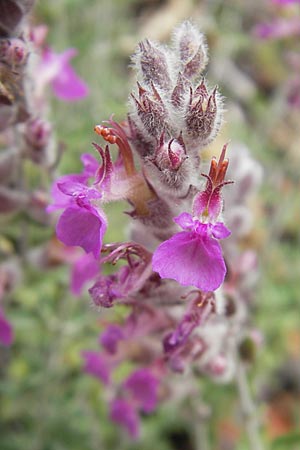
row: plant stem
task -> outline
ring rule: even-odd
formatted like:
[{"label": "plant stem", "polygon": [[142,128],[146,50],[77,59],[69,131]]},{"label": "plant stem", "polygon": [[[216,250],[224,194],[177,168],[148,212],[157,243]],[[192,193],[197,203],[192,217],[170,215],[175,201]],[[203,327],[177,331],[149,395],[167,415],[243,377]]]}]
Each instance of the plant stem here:
[{"label": "plant stem", "polygon": [[259,423],[257,419],[257,413],[255,405],[251,396],[245,369],[244,365],[239,361],[237,368],[236,380],[239,393],[240,401],[243,417],[244,422],[245,430],[247,434],[249,442],[249,450],[262,450],[264,449],[263,445],[261,441],[259,429]]}]

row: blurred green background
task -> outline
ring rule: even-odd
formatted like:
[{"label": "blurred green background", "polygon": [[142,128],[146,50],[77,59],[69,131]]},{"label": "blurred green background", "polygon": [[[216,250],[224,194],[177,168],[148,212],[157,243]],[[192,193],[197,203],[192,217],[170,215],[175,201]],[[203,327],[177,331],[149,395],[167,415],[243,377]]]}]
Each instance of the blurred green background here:
[{"label": "blurred green background", "polygon": [[[65,149],[59,169],[61,174],[80,170],[80,153],[92,151],[91,142],[95,140],[93,125],[109,118],[113,112],[118,120],[124,119],[133,75],[130,69],[130,56],[139,41],[145,38],[167,41],[173,27],[183,20],[191,18],[207,36],[210,50],[210,62],[207,76],[211,84],[216,83],[226,98],[226,124],[213,147],[217,152],[228,139],[244,142],[264,167],[264,183],[254,204],[255,222],[253,231],[245,243],[259,252],[261,272],[250,321],[263,333],[264,342],[249,370],[254,396],[259,402],[258,413],[264,423],[262,433],[266,448],[279,449],[300,448],[299,425],[299,369],[300,335],[299,323],[300,233],[299,171],[300,161],[299,110],[288,108],[284,98],[284,86],[290,72],[284,61],[284,51],[300,48],[295,39],[262,42],[252,36],[251,30],[257,22],[274,18],[278,14],[286,14],[271,6],[268,0],[247,2],[236,0],[222,1],[164,0],[53,0],[49,2],[40,0],[35,7],[34,24],[46,23],[49,27],[48,43],[58,52],[70,47],[78,48],[78,55],[72,62],[78,73],[89,85],[91,93],[87,99],[74,104],[65,103],[51,98],[50,118],[55,127],[57,140],[64,143]],[[101,384],[82,373],[80,351],[87,348],[96,348],[101,316],[98,321],[87,294],[78,300],[68,292],[69,268],[60,266],[43,273],[34,268],[28,268],[22,282],[7,301],[6,312],[15,329],[16,339],[11,349],[0,349],[0,450],[96,450],[122,449],[195,450],[192,437],[194,424],[190,423],[183,410],[176,412],[167,405],[160,408],[153,416],[144,418],[142,440],[133,444],[107,418],[107,410]],[[212,449],[248,449],[247,441],[236,417],[236,386],[215,385],[206,380],[200,380],[199,387],[205,400],[212,410],[212,419],[209,423],[209,441]],[[120,240],[120,224],[124,225],[123,204],[107,208],[111,224],[107,241]],[[283,437],[278,437],[272,428],[281,427],[269,418],[270,407],[293,412],[293,422],[284,429]],[[53,235],[53,230],[29,223],[29,237],[37,245]],[[5,233],[6,240],[13,239],[18,230],[17,219],[15,226]],[[263,395],[266,386],[276,392],[272,397]],[[224,434],[229,442],[228,447],[220,445]],[[291,13],[300,14],[295,8]]]}]

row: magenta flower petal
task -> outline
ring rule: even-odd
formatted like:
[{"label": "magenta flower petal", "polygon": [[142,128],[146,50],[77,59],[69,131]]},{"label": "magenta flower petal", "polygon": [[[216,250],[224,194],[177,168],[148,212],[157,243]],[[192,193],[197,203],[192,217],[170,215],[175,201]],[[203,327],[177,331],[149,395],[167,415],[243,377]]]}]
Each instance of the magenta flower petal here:
[{"label": "magenta flower petal", "polygon": [[271,0],[274,2],[272,3],[283,5],[293,3],[300,3],[300,0]]},{"label": "magenta flower petal", "polygon": [[101,381],[105,384],[109,384],[110,380],[110,376],[111,368],[107,361],[99,352],[95,351],[83,351],[82,356],[84,360],[84,366],[83,370],[90,375],[93,376]]},{"label": "magenta flower petal", "polygon": [[75,204],[72,206],[67,208],[60,217],[56,227],[56,231],[58,239],[68,246],[80,246],[88,253],[92,252],[96,259],[98,258],[101,250],[103,236],[106,230],[107,225],[105,215],[101,215],[99,211],[91,206],[89,207],[80,207]]},{"label": "magenta flower petal", "polygon": [[132,438],[137,439],[139,435],[140,420],[136,410],[129,402],[123,399],[115,399],[110,406],[110,416],[111,420],[125,428],[129,434]]},{"label": "magenta flower petal", "polygon": [[146,368],[135,370],[124,383],[124,387],[129,390],[132,396],[142,410],[147,413],[152,412],[155,408],[157,404],[158,391],[159,385],[159,380],[150,370]]},{"label": "magenta flower petal", "polygon": [[4,315],[2,311],[0,309],[0,343],[5,346],[9,346],[12,344],[14,336],[13,329],[11,325]]},{"label": "magenta flower petal", "polygon": [[74,203],[74,199],[69,196],[66,196],[59,187],[59,185],[65,183],[69,182],[78,183],[84,183],[87,179],[86,175],[80,174],[72,174],[68,175],[64,175],[58,178],[53,184],[51,190],[51,195],[54,202],[48,206],[46,210],[50,212],[70,206]]},{"label": "magenta flower petal", "polygon": [[217,223],[211,226],[212,234],[216,239],[222,239],[226,238],[231,235],[231,231],[221,222],[217,222]]},{"label": "magenta flower petal", "polygon": [[184,286],[195,286],[204,291],[212,291],[218,288],[223,282],[226,272],[226,267],[223,258],[221,248],[217,240],[208,236],[202,236],[193,232],[180,232],[161,244],[154,253],[152,265],[154,271],[158,272],[161,278],[169,278],[174,279]]},{"label": "magenta flower petal", "polygon": [[114,300],[121,298],[123,296],[120,290],[116,276],[113,274],[106,276],[100,276],[95,283],[89,290],[89,293],[93,301],[96,306],[101,306],[107,308],[113,307]]},{"label": "magenta flower petal", "polygon": [[177,223],[182,229],[189,230],[193,229],[195,227],[195,223],[191,214],[187,213],[183,212],[185,213],[182,213],[178,216],[173,219],[175,223]]},{"label": "magenta flower petal", "polygon": [[99,198],[101,197],[101,194],[97,189],[91,188],[87,186],[80,182],[76,181],[69,180],[65,182],[61,182],[57,184],[58,189],[64,194],[70,196],[77,197],[75,198],[87,199],[87,200]]},{"label": "magenta flower petal", "polygon": [[76,73],[69,63],[65,63],[65,64],[60,72],[51,83],[54,92],[57,97],[63,100],[70,101],[75,101],[83,98],[88,95],[88,88],[86,84]]},{"label": "magenta flower petal", "polygon": [[39,72],[39,77],[38,81],[40,85],[40,89],[44,87],[48,83],[50,83],[56,96],[63,100],[71,101],[78,100],[84,97],[88,94],[88,88],[86,84],[75,72],[69,62],[77,53],[76,49],[71,48],[59,54],[54,52],[52,49],[48,48],[44,50],[38,72]]},{"label": "magenta flower petal", "polygon": [[300,21],[298,17],[290,19],[278,19],[273,22],[269,23],[263,23],[259,24],[254,28],[253,32],[256,37],[263,39],[277,39],[300,35]]},{"label": "magenta flower petal", "polygon": [[111,324],[103,331],[99,338],[99,341],[106,351],[112,354],[116,353],[119,341],[123,340],[125,336],[124,337],[124,332],[121,326],[115,324]]},{"label": "magenta flower petal", "polygon": [[99,161],[92,155],[87,153],[83,153],[80,158],[82,163],[84,167],[84,174],[88,177],[94,177],[99,167]]},{"label": "magenta flower petal", "polygon": [[81,256],[73,265],[71,272],[71,292],[75,295],[80,295],[83,288],[86,282],[91,280],[95,278],[99,271],[99,262],[97,261],[92,253],[88,253]]}]

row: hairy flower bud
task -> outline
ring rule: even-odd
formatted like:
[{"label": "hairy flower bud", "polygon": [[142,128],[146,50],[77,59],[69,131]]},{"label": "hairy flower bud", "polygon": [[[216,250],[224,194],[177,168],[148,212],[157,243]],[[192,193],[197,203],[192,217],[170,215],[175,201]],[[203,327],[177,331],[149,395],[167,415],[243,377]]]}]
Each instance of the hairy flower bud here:
[{"label": "hairy flower bud", "polygon": [[36,163],[40,163],[44,161],[46,157],[47,148],[50,142],[51,132],[51,127],[50,123],[44,120],[37,118],[33,118],[28,121],[25,125],[24,135],[25,143],[25,151],[27,155],[32,161]]},{"label": "hairy flower bud", "polygon": [[154,183],[156,189],[161,189],[166,192],[184,196],[193,182],[194,171],[191,162],[188,158],[183,140],[181,135],[176,139],[173,138],[165,142],[164,139],[164,134],[161,135],[160,141],[153,155],[145,159],[145,172],[148,179]]},{"label": "hairy flower bud", "polygon": [[13,34],[13,33],[21,21],[24,15],[28,13],[33,5],[35,0],[0,0],[0,9],[1,13],[0,20],[0,37],[6,37]]},{"label": "hairy flower bud", "polygon": [[184,22],[174,33],[175,48],[178,54],[180,61],[182,74],[189,79],[193,79],[199,76],[206,66],[208,61],[207,48],[204,37],[190,22]]},{"label": "hairy flower bud", "polygon": [[180,72],[178,76],[177,82],[175,86],[171,95],[171,102],[174,107],[177,108],[184,106],[186,97],[190,90],[191,86],[191,85],[188,79],[183,76],[181,72]]},{"label": "hairy flower bud", "polygon": [[190,93],[190,97],[185,116],[186,129],[184,135],[185,141],[193,146],[201,147],[205,146],[214,139],[221,125],[222,111],[222,103],[216,87],[212,92],[208,93],[208,91],[203,80],[200,85],[194,90],[191,88]]},{"label": "hairy flower bud", "polygon": [[162,47],[148,40],[145,40],[139,44],[138,50],[133,59],[137,67],[141,72],[143,80],[150,87],[152,83],[157,86],[164,90],[169,90],[171,85],[171,79],[168,66],[168,56],[166,50]]},{"label": "hairy flower bud", "polygon": [[185,160],[187,159],[185,148],[181,136],[177,140],[173,138],[164,144],[164,136],[162,134],[159,145],[157,148],[153,159],[152,159],[156,166],[161,170],[170,170],[177,171]]},{"label": "hairy flower bud", "polygon": [[25,138],[29,144],[38,149],[45,147],[48,143],[51,132],[51,127],[50,123],[44,120],[37,118],[29,120],[26,124],[25,133]]},{"label": "hairy flower bud", "polygon": [[22,66],[26,61],[28,54],[28,50],[25,42],[20,39],[15,38],[11,39],[4,39],[0,41],[0,59],[8,64],[13,67]]},{"label": "hairy flower bud", "polygon": [[28,207],[29,201],[29,195],[21,191],[17,191],[12,189],[7,188],[4,186],[0,186],[0,213],[11,213],[15,212],[20,211]]},{"label": "hairy flower bud", "polygon": [[166,122],[167,114],[166,109],[161,97],[153,84],[151,86],[152,92],[145,89],[139,84],[138,85],[139,90],[138,92],[139,96],[138,100],[133,93],[132,97],[134,101],[134,104],[137,115],[146,131],[151,137],[158,138],[166,127]]}]

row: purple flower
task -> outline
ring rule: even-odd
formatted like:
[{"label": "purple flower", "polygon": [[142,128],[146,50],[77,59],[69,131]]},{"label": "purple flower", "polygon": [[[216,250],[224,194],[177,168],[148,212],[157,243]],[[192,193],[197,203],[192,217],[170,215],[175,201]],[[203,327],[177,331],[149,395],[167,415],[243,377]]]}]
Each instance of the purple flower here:
[{"label": "purple flower", "polygon": [[99,167],[99,163],[97,159],[92,155],[88,153],[83,153],[80,158],[82,163],[84,167],[83,176],[84,174],[87,178],[91,177],[95,177],[97,171]]},{"label": "purple flower", "polygon": [[84,360],[84,371],[89,374],[97,378],[105,384],[109,384],[110,380],[110,376],[111,368],[106,358],[97,351],[83,351],[82,356]]},{"label": "purple flower", "polygon": [[108,276],[100,276],[97,280],[95,284],[89,289],[89,293],[93,301],[96,306],[101,306],[107,308],[113,307],[114,300],[124,297],[121,291],[120,292],[120,287],[118,283],[117,275],[113,274]]},{"label": "purple flower", "polygon": [[100,209],[95,207],[92,201],[100,198],[101,194],[98,190],[83,183],[87,176],[83,174],[81,175],[73,175],[62,177],[55,184],[52,190],[52,194],[54,198],[54,203],[50,208],[52,210],[63,207],[66,208],[59,220],[56,227],[56,231],[58,239],[68,246],[80,246],[88,253],[92,252],[95,258],[98,258],[101,250],[103,237],[107,227],[107,221],[105,215]]},{"label": "purple flower", "polygon": [[75,295],[80,295],[83,287],[86,282],[96,277],[98,273],[99,269],[99,263],[94,257],[93,253],[89,253],[83,255],[78,259],[74,262],[71,272],[71,292]]},{"label": "purple flower", "polygon": [[57,210],[65,208],[73,204],[74,202],[73,198],[67,195],[61,190],[59,186],[63,185],[65,183],[84,183],[87,181],[87,177],[83,174],[70,174],[68,175],[64,175],[60,177],[52,184],[51,191],[51,196],[53,200],[53,203],[49,205],[46,209],[49,213]]},{"label": "purple flower", "polygon": [[101,250],[103,237],[106,230],[106,219],[104,215],[101,215],[97,209],[90,205],[82,207],[77,205],[75,205],[66,209],[61,216],[57,224],[56,231],[58,239],[68,246],[81,246],[87,253],[92,252],[95,258],[98,258]]},{"label": "purple flower", "polygon": [[86,84],[75,72],[69,62],[77,53],[76,49],[71,48],[66,50],[61,54],[55,53],[52,49],[48,48],[43,52],[41,64],[38,70],[39,76],[38,81],[40,89],[44,87],[45,84],[50,83],[52,87],[54,94],[60,99],[68,101],[74,101],[82,99],[88,95],[88,88]]},{"label": "purple flower", "polygon": [[0,343],[5,346],[10,346],[12,343],[14,336],[13,330],[11,325],[7,319],[6,318],[2,310],[0,308]]},{"label": "purple flower", "polygon": [[131,403],[123,399],[118,398],[113,401],[110,406],[110,416],[111,420],[124,427],[133,439],[137,439],[139,435],[140,420],[138,414],[136,410]]},{"label": "purple flower", "polygon": [[185,346],[189,348],[188,353],[193,353],[189,350],[195,345],[197,346],[199,352],[199,341],[195,343],[188,341],[194,330],[197,327],[204,324],[209,317],[214,307],[214,294],[210,293],[203,294],[198,291],[195,298],[188,305],[187,311],[177,325],[174,331],[166,335],[163,341],[164,352],[169,359],[172,369],[176,371],[182,371],[184,368],[184,364],[180,354],[185,352]]},{"label": "purple flower", "polygon": [[102,334],[100,335],[99,340],[101,344],[105,349],[108,353],[114,354],[117,352],[117,348],[119,341],[125,339],[124,332],[121,326],[114,324],[110,324]]},{"label": "purple flower", "polygon": [[272,0],[273,2],[273,3],[277,4],[284,5],[292,3],[300,3],[300,0]]},{"label": "purple flower", "polygon": [[187,213],[183,213],[173,220],[186,231],[177,233],[158,247],[154,253],[152,262],[153,270],[159,273],[162,278],[169,278],[174,279],[184,286],[195,286],[204,291],[212,291],[218,288],[222,283],[226,273],[226,269],[220,245],[217,240],[225,238],[229,236],[230,232],[223,223],[219,222],[215,223],[203,223],[194,217]]},{"label": "purple flower", "polygon": [[289,19],[278,19],[273,22],[267,23],[263,23],[256,25],[253,31],[254,35],[262,39],[278,39],[296,35],[300,35],[300,19],[297,17]]},{"label": "purple flower", "polygon": [[124,386],[130,393],[135,401],[142,410],[147,413],[152,412],[155,408],[157,404],[158,391],[159,385],[159,380],[149,369],[145,368],[141,368],[132,373],[125,382]]}]

